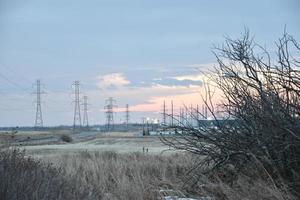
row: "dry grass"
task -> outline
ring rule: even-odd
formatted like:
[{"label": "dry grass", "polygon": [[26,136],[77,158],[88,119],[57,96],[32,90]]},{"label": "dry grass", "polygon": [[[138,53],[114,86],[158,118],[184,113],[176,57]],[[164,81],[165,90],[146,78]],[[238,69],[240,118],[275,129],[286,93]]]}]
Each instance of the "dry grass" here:
[{"label": "dry grass", "polygon": [[102,199],[116,200],[122,199],[139,200],[143,199],[150,200],[159,198],[158,191],[161,189],[168,190],[168,189],[181,191],[185,196],[198,198],[206,196],[214,197],[214,199],[235,200],[261,200],[275,200],[288,199],[286,195],[266,181],[256,177],[240,176],[232,183],[227,182],[218,176],[213,178],[205,176],[195,176],[194,172],[192,176],[187,176],[187,172],[195,162],[195,158],[187,154],[174,154],[165,156],[136,153],[120,154],[113,152],[92,153],[86,152],[81,152],[77,154],[70,154],[47,158],[47,162],[34,160],[25,156],[24,153],[17,150],[11,151],[2,151],[0,154],[0,194],[2,200],[11,199]]},{"label": "dry grass", "polygon": [[5,200],[24,200],[47,199],[59,199],[85,199],[88,195],[83,192],[73,192],[78,190],[72,183],[70,178],[70,180],[65,177],[62,169],[54,167],[52,165],[29,158],[25,156],[24,152],[14,149],[12,150],[4,150],[0,151],[0,199]]},{"label": "dry grass", "polygon": [[66,155],[51,161],[65,169],[68,175],[77,177],[76,183],[78,183],[90,186],[91,191],[97,191],[98,198],[117,199],[157,199],[157,193],[159,189],[181,189],[179,187],[181,179],[192,164],[192,157],[176,154],[168,156],[150,155],[140,153],[120,154],[114,152],[92,153],[82,152],[77,155]]}]

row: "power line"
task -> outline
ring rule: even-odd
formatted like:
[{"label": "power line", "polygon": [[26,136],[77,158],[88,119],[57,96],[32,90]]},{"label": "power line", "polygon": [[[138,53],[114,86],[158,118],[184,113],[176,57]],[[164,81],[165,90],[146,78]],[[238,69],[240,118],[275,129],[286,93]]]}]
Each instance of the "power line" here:
[{"label": "power line", "polygon": [[0,77],[4,80],[6,81],[15,87],[24,91],[24,90],[27,91],[30,89],[25,88],[17,83],[13,81],[1,73],[0,72]]},{"label": "power line", "polygon": [[21,75],[15,70],[10,67],[7,66],[2,63],[0,63],[0,67],[7,70],[7,71],[11,71],[9,72],[13,73],[14,77],[17,73],[19,77],[20,78],[25,81],[29,84],[30,84],[33,82],[25,77],[27,76]]}]

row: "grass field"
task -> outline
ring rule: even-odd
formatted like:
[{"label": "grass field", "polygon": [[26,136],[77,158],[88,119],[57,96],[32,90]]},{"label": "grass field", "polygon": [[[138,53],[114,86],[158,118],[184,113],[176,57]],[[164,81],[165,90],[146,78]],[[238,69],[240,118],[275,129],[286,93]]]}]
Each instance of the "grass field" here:
[{"label": "grass field", "polygon": [[[167,154],[172,152],[167,146],[163,145],[158,136],[142,136],[137,132],[112,132],[108,133],[92,132],[86,132],[74,133],[66,131],[47,132],[35,131],[29,132],[19,132],[13,136],[15,138],[9,138],[10,136],[3,134],[0,137],[7,137],[13,145],[26,150],[27,154],[37,157],[54,156],[62,154],[71,154],[83,151],[94,152],[100,152],[111,151],[119,153],[125,153],[136,152],[154,154]],[[72,138],[72,142],[64,142],[60,139],[62,135],[67,135]]]},{"label": "grass field", "polygon": [[[7,163],[9,171],[3,171],[3,184],[8,186],[19,185],[19,189],[12,187],[13,191],[4,191],[9,195],[14,195],[17,189],[20,195],[31,193],[42,199],[44,194],[50,193],[54,195],[53,199],[105,199],[109,200],[120,199],[162,199],[166,200],[169,194],[179,197],[186,197],[185,199],[211,200],[226,199],[230,200],[251,199],[277,200],[284,199],[281,192],[266,181],[258,177],[239,176],[233,185],[218,178],[212,180],[208,177],[203,175],[191,176],[188,173],[201,158],[190,154],[172,150],[162,144],[158,136],[151,136],[143,137],[138,132],[124,133],[118,132],[108,133],[90,132],[72,133],[67,131],[47,132],[19,132],[13,135],[9,133],[0,133],[0,141],[6,141],[12,149],[16,147],[26,152],[24,158],[20,155],[1,154],[2,163]],[[25,191],[19,190],[31,182],[43,185],[36,189],[31,187]],[[36,164],[32,161],[26,160],[29,156],[46,164],[51,162],[51,166]],[[71,142],[65,142],[61,140],[61,135],[67,135],[73,138]],[[20,164],[14,166],[16,158],[20,159]],[[48,188],[48,184],[57,184],[59,186]],[[8,177],[23,177],[22,181]],[[22,199],[33,199],[30,195]],[[54,173],[53,168],[61,169]],[[20,166],[25,166],[19,170]],[[61,188],[65,188],[63,192]]]}]

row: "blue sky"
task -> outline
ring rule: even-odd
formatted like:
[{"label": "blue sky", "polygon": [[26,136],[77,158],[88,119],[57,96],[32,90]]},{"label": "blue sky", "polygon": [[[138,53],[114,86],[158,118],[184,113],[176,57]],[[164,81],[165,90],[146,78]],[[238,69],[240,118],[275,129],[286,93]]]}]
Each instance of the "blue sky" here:
[{"label": "blue sky", "polygon": [[[215,62],[211,47],[215,44],[221,44],[225,35],[235,38],[247,27],[255,37],[257,41],[264,45],[271,51],[275,50],[274,41],[282,34],[285,24],[289,33],[299,40],[300,34],[300,2],[296,0],[255,0],[251,1],[231,0],[227,1],[213,0],[153,0],[149,1],[137,0],[92,0],[88,1],[56,0],[0,0],[0,76],[0,114],[0,126],[15,125],[33,125],[35,110],[32,84],[38,77],[45,85],[45,91],[43,109],[45,125],[72,124],[72,106],[71,85],[74,80],[80,80],[82,84],[82,91],[90,96],[91,105],[90,112],[91,123],[105,123],[103,109],[105,98],[113,95],[117,100],[119,107],[123,107],[127,102],[139,112],[132,113],[132,121],[140,121],[141,116],[159,117],[159,107],[156,112],[150,109],[144,109],[147,104],[152,104],[160,99],[191,93],[195,93],[196,89],[190,85],[202,85],[199,81],[192,80],[188,78],[179,80],[173,77],[195,75],[201,68]],[[102,81],[117,78],[110,86]],[[123,114],[116,115],[116,121],[122,120]]]}]

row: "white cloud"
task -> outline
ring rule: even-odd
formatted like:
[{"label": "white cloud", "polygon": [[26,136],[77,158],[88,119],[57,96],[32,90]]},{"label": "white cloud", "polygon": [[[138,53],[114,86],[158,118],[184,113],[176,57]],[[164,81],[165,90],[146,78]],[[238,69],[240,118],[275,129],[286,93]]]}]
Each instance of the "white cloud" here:
[{"label": "white cloud", "polygon": [[179,76],[171,77],[174,79],[180,81],[188,80],[193,81],[199,81],[203,80],[204,76],[201,74],[198,74],[194,75],[189,75]]},{"label": "white cloud", "polygon": [[130,84],[130,81],[126,79],[122,73],[110,73],[112,74],[101,75],[97,77],[98,81],[97,86],[102,89],[109,88],[121,88]]},{"label": "white cloud", "polygon": [[170,78],[180,81],[195,81],[208,82],[209,80],[209,76],[208,78],[207,74],[202,73],[198,73],[198,74],[185,75],[181,76],[175,76]]},{"label": "white cloud", "polygon": [[207,69],[209,70],[214,68],[214,67],[218,65],[218,63],[208,63],[204,64],[189,64],[185,66],[189,67],[203,70],[204,69],[206,70]]}]

